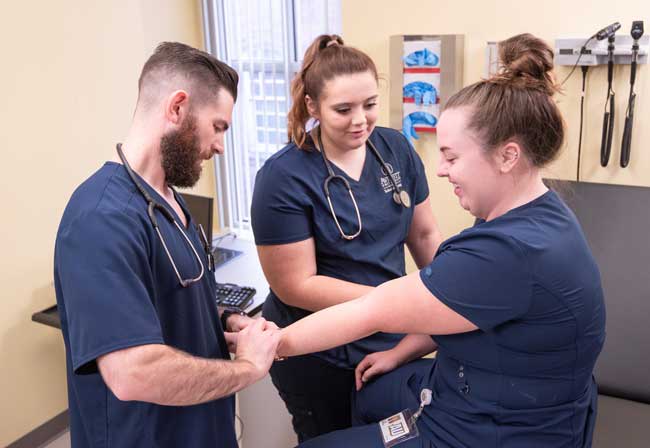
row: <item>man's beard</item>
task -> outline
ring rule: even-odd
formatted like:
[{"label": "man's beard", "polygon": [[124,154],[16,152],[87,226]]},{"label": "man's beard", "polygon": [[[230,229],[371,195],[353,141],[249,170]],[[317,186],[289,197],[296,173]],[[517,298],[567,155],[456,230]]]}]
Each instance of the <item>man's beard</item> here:
[{"label": "man's beard", "polygon": [[160,142],[162,159],[162,167],[164,171],[167,185],[183,188],[188,187],[192,187],[198,182],[202,170],[201,161],[201,153],[196,132],[196,121],[194,116],[189,114],[179,130],[175,131],[171,131],[162,137]]}]

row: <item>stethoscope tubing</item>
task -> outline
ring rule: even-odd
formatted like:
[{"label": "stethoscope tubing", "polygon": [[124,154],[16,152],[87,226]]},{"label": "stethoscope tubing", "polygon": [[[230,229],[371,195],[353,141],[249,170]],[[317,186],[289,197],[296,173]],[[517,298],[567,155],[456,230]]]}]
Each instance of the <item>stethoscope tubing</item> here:
[{"label": "stethoscope tubing", "polygon": [[[359,209],[351,187],[347,179],[340,175],[335,174],[330,162],[326,155],[326,152],[322,140],[320,126],[316,131],[321,156],[328,172],[328,175],[324,181],[323,188],[330,211],[340,235],[347,240],[353,240],[361,233],[363,226]],[[358,228],[356,232],[349,235],[344,232],[336,214],[331,198],[329,187],[330,182],[337,179],[341,180],[347,190],[353,204],[357,218]],[[410,208],[410,198],[407,192],[401,189],[395,180],[387,164],[369,137],[366,142],[376,158],[379,162],[383,170],[389,178],[394,188],[393,199],[397,204],[406,208]]]},{"label": "stethoscope tubing", "polygon": [[[165,252],[180,283],[182,287],[187,287],[201,279],[205,272],[205,268],[200,256],[184,229],[178,223],[171,213],[167,208],[155,201],[139,182],[124,155],[120,143],[118,143],[116,149],[124,167],[128,175],[138,191],[139,191],[147,203],[147,214],[161,242]],[[159,210],[165,218],[179,230],[184,239],[191,249],[200,267],[200,273],[196,277],[188,279],[183,279],[174,261],[170,251],[161,233],[155,214],[155,210]]]}]

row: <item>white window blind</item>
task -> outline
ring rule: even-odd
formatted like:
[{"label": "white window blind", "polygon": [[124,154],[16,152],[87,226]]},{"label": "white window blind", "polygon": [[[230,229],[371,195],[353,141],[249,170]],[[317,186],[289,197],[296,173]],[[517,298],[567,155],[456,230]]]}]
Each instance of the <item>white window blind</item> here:
[{"label": "white window blind", "polygon": [[250,232],[250,208],[255,175],[266,159],[287,143],[287,113],[291,103],[289,86],[292,78],[300,67],[302,55],[315,36],[326,33],[341,34],[341,0],[202,0],[206,50],[231,65],[239,74],[238,98],[233,115],[232,127],[226,138],[226,154],[215,161],[220,228],[243,233]]}]

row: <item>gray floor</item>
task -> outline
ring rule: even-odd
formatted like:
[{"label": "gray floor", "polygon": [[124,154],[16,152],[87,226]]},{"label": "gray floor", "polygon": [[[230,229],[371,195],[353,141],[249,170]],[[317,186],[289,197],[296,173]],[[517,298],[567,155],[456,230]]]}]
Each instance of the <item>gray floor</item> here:
[{"label": "gray floor", "polygon": [[71,446],[70,436],[68,431],[67,431],[54,440],[44,446],[43,448],[70,448]]}]

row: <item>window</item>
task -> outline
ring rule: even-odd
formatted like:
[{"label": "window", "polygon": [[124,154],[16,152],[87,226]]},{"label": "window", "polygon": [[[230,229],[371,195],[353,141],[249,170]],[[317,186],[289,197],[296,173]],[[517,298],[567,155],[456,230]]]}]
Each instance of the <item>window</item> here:
[{"label": "window", "polygon": [[233,67],[239,74],[238,99],[234,110],[232,127],[226,138],[226,154],[215,162],[220,227],[240,232],[250,232],[250,207],[255,175],[266,159],[287,143],[287,113],[290,106],[290,81],[299,69],[304,51],[315,37],[324,33],[341,33],[341,0],[203,0],[204,32],[207,50]]}]

